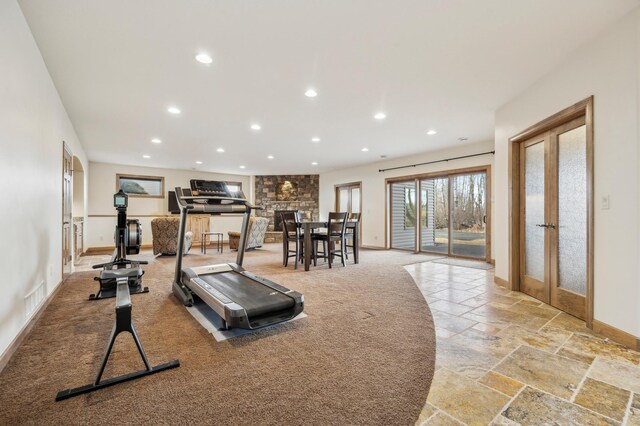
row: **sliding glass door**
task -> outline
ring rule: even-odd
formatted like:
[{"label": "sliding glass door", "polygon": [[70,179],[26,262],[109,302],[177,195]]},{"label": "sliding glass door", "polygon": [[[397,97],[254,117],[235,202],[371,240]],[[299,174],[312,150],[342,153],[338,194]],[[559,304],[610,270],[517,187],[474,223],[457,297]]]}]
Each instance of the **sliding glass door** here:
[{"label": "sliding glass door", "polygon": [[449,250],[449,185],[447,177],[439,177],[435,178],[420,180],[422,217],[421,230],[420,247],[421,251],[427,251],[448,254]]},{"label": "sliding glass door", "polygon": [[451,216],[451,233],[453,243],[451,249],[451,254],[468,257],[486,258],[486,198],[485,194],[486,180],[486,173],[475,173],[451,176],[451,186],[452,190],[451,199],[452,203]]},{"label": "sliding glass door", "polygon": [[390,188],[391,196],[391,244],[392,248],[416,251],[416,229],[417,222],[416,218],[417,210],[417,203],[416,185],[414,181],[392,183]]},{"label": "sliding glass door", "polygon": [[451,256],[484,259],[489,260],[487,231],[488,168],[476,170],[446,172],[440,175],[407,179],[406,181],[395,181],[390,184],[391,236],[391,248],[442,254]]}]

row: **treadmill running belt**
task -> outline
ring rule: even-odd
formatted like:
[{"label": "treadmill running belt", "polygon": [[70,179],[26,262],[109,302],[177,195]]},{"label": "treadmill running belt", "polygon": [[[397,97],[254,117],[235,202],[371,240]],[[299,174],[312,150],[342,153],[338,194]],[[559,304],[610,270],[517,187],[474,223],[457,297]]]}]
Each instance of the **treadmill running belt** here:
[{"label": "treadmill running belt", "polygon": [[267,313],[280,311],[293,308],[295,304],[294,299],[271,288],[256,281],[246,277],[239,273],[230,271],[221,273],[207,274],[200,275],[199,278],[203,280],[245,309],[248,317],[255,317]]}]

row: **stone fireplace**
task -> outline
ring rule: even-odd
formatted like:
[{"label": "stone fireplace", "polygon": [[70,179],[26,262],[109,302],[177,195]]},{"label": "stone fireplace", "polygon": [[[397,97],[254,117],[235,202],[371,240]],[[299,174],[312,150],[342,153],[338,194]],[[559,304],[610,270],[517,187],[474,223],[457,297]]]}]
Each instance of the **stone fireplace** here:
[{"label": "stone fireplace", "polygon": [[[267,234],[264,241],[269,242],[277,241],[281,236],[282,228],[276,229],[276,211],[297,211],[305,218],[318,221],[319,215],[319,175],[279,175],[277,176],[255,176],[255,204],[265,209],[256,211],[256,215],[267,218],[269,222]],[[280,222],[280,216],[278,212],[277,218]]]}]

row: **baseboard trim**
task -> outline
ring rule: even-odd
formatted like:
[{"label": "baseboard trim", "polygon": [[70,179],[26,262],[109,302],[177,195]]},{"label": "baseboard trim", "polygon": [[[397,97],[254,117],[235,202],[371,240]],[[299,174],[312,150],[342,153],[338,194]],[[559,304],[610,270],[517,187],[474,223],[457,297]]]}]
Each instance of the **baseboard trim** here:
[{"label": "baseboard trim", "polygon": [[4,352],[0,356],[0,374],[9,362],[16,351],[30,333],[36,323],[48,306],[49,304],[57,294],[62,286],[63,281],[59,281],[52,293],[45,299],[36,312],[22,328]]},{"label": "baseboard trim", "polygon": [[494,282],[498,285],[507,289],[510,289],[510,285],[508,280],[503,279],[497,276],[494,276]]},{"label": "baseboard trim", "polygon": [[[89,247],[82,255],[90,255],[103,252],[109,250],[113,251],[116,248],[112,246],[107,246],[103,247]],[[142,244],[140,249],[152,249],[154,245],[150,244]],[[199,249],[201,245],[199,242],[192,243],[191,251],[195,248]],[[208,248],[212,247],[215,248],[217,244],[214,240],[214,242],[208,242],[207,247]],[[222,245],[228,246],[229,242],[228,240],[222,240]]]},{"label": "baseboard trim", "polygon": [[617,328],[602,322],[594,319],[593,322],[593,329],[595,332],[604,336],[633,350],[640,351],[640,338]]},{"label": "baseboard trim", "polygon": [[376,250],[386,250],[386,248],[381,246],[375,246],[365,245],[361,245],[361,248],[365,249]]},{"label": "baseboard trim", "polygon": [[[104,246],[100,247],[89,247],[84,253],[85,255],[89,255],[93,254],[97,252],[103,252],[109,250],[113,251],[116,248],[113,246]],[[153,247],[152,244],[142,244],[140,249],[149,249]]]}]

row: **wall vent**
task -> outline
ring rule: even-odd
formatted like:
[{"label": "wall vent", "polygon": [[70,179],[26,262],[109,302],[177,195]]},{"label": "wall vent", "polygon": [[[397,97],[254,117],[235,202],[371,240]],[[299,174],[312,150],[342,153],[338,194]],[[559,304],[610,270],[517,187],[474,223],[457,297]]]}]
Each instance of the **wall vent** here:
[{"label": "wall vent", "polygon": [[38,286],[25,297],[25,303],[26,319],[29,320],[37,310],[44,300],[45,298],[45,282],[43,279]]}]

